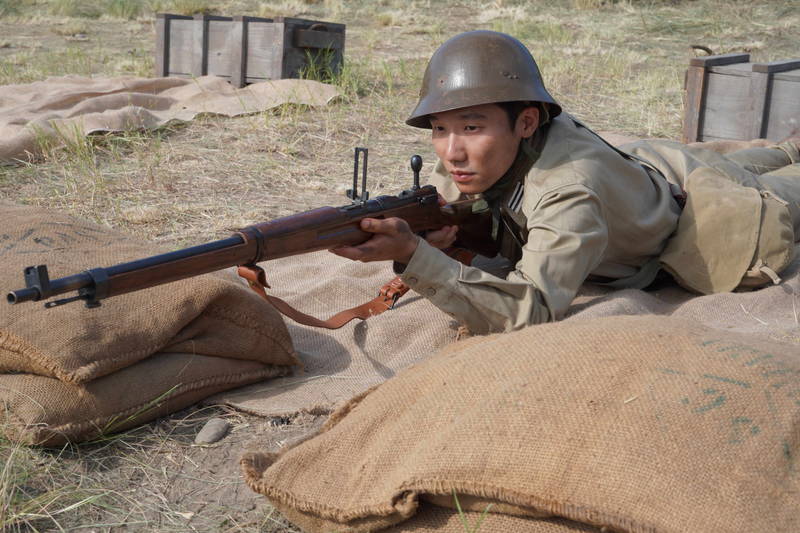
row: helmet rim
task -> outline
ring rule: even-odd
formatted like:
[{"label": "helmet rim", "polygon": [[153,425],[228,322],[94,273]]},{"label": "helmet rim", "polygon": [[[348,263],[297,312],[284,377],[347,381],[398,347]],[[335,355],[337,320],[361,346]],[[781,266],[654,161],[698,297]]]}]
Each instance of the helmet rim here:
[{"label": "helmet rim", "polygon": [[436,50],[427,65],[417,104],[405,123],[410,126],[430,129],[428,115],[484,104],[525,101],[540,102],[547,105],[550,117],[554,117],[561,112],[561,107],[545,88],[538,66],[529,50],[518,40],[507,34],[485,30],[477,30],[459,34],[449,39]]}]

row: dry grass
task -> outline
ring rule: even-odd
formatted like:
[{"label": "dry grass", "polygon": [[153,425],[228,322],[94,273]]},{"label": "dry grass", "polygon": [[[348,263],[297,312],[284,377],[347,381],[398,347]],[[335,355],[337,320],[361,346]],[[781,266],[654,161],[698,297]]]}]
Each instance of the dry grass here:
[{"label": "dry grass", "polygon": [[[277,449],[294,438],[318,427],[321,420],[311,416],[296,417],[287,424],[271,425],[270,421],[251,417],[223,408],[206,408],[186,411],[138,429],[90,443],[53,450],[29,448],[0,440],[4,465],[0,474],[0,531],[52,531],[65,530],[108,531],[120,528],[151,531],[253,531],[294,533],[295,529],[264,503],[263,498],[246,487],[238,469],[238,457],[249,448]],[[221,443],[205,446],[196,446],[192,440],[203,424],[213,417],[223,417],[232,425],[229,434]]]},{"label": "dry grass", "polygon": [[[142,238],[183,246],[227,235],[232,228],[323,204],[341,205],[350,179],[353,146],[370,147],[370,187],[373,193],[394,193],[410,183],[409,156],[419,152],[430,170],[434,156],[424,133],[401,124],[413,106],[427,57],[449,36],[466,29],[487,28],[510,32],[527,44],[537,58],[549,88],[566,109],[595,128],[639,136],[679,138],[682,79],[694,43],[708,46],[716,53],[748,51],[759,62],[797,57],[796,43],[800,41],[800,13],[792,2],[560,0],[556,2],[399,0],[348,2],[341,0],[147,0],[137,8],[124,1],[0,0],[0,84],[27,83],[58,75],[150,75],[153,68],[154,12],[211,12],[228,15],[297,16],[347,23],[346,70],[336,81],[347,95],[341,102],[319,110],[293,106],[235,119],[208,117],[154,131],[92,137],[47,150],[41,161],[17,167],[0,167],[0,197],[20,203],[52,207],[126,230]],[[214,454],[192,446],[190,441],[209,411],[183,413],[103,443],[52,451],[23,448],[0,440],[0,521],[8,531],[75,529],[109,531],[124,523],[130,529],[170,531],[291,531],[290,527],[266,509],[264,500],[243,487],[235,462],[241,448],[263,430],[263,420],[225,411],[237,429]]]}]

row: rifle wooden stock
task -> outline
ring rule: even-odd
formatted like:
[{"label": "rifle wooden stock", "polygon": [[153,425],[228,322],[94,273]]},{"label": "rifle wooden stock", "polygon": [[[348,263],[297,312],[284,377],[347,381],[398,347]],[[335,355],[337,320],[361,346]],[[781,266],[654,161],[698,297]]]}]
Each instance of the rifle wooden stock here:
[{"label": "rifle wooden stock", "polygon": [[37,301],[77,290],[77,296],[45,303],[47,307],[82,299],[89,306],[97,306],[102,299],[200,275],[238,265],[250,265],[263,261],[326,249],[363,243],[372,236],[360,229],[360,221],[366,217],[379,218],[399,217],[405,220],[414,232],[438,229],[445,225],[459,225],[459,245],[480,254],[492,256],[498,252],[491,236],[491,213],[474,214],[472,200],[439,206],[437,190],[430,185],[413,190],[404,191],[396,196],[383,196],[337,208],[323,207],[243,228],[229,238],[104,268],[94,268],[74,275],[50,281],[45,264],[24,269],[26,288],[7,293],[7,301],[12,304],[28,301]]}]

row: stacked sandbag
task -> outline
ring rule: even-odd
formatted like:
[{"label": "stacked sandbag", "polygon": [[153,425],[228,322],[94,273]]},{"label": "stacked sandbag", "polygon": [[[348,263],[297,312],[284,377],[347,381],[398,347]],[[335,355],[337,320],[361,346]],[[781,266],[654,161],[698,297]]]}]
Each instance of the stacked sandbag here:
[{"label": "stacked sandbag", "polygon": [[[241,458],[246,482],[305,531],[365,532],[394,527],[391,531],[457,530],[461,516],[453,510],[455,497],[472,522],[485,510],[500,515],[481,524],[480,532],[507,531],[511,520],[515,531],[570,531],[587,525],[613,531],[800,531],[800,344],[760,340],[670,317],[628,316],[546,324],[511,333],[469,339],[450,346],[338,409],[319,435],[279,455],[253,452]],[[430,512],[431,505],[450,509],[442,515]]]},{"label": "stacked sandbag", "polygon": [[423,501],[418,508],[416,514],[408,520],[383,530],[383,533],[488,533],[496,532],[508,533],[602,533],[601,529],[593,526],[559,518],[531,518],[491,512],[466,511],[441,507]]},{"label": "stacked sandbag", "polygon": [[[279,314],[229,273],[215,273],[103,300],[101,308],[89,309],[79,302],[46,309],[41,302],[4,305],[0,318],[0,399],[4,408],[4,427],[8,437],[30,444],[57,445],[69,441],[82,441],[138,425],[196,402],[212,394],[241,385],[288,373],[298,362],[287,330]],[[118,232],[45,209],[0,204],[0,218],[5,225],[0,231],[0,286],[4,292],[24,287],[23,267],[46,263],[52,279],[161,253],[167,250],[137,241]]]}]

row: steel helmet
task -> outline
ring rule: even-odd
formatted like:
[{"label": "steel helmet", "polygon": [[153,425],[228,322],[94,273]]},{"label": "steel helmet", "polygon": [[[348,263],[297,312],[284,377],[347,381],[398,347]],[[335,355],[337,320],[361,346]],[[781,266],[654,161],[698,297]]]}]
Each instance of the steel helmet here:
[{"label": "steel helmet", "polygon": [[546,104],[551,118],[559,114],[562,110],[545,88],[537,64],[528,49],[518,40],[506,34],[492,31],[480,30],[462,33],[453,37],[440,46],[430,59],[424,75],[418,103],[405,124],[421,128],[431,128],[427,115],[480,104],[520,101],[542,102]]}]

